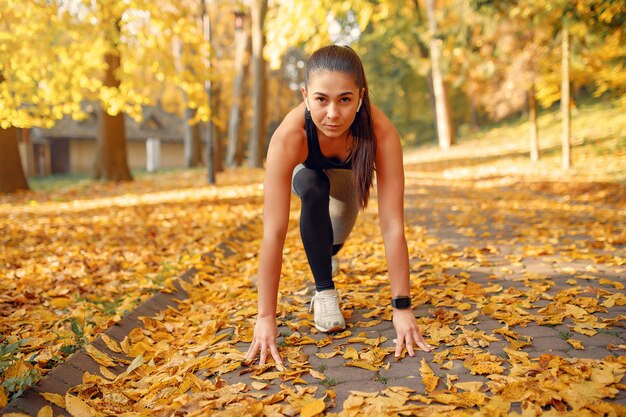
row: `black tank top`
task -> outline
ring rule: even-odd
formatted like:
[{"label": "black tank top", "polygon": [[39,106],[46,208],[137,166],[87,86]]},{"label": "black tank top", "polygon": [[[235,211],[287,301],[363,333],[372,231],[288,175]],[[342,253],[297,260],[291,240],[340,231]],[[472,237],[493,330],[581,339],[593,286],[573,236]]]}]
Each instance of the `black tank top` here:
[{"label": "black tank top", "polygon": [[304,166],[310,169],[318,170],[329,169],[352,169],[351,158],[344,162],[343,162],[337,158],[328,158],[323,155],[320,146],[316,128],[310,117],[310,113],[307,109],[305,112],[305,127],[307,139],[308,154],[306,159],[303,163]]}]

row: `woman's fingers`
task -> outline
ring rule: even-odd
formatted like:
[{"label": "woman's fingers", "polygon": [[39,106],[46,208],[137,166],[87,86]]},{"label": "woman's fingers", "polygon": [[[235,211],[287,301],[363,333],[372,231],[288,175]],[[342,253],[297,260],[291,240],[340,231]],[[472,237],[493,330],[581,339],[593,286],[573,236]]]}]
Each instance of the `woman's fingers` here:
[{"label": "woman's fingers", "polygon": [[266,361],[267,355],[267,346],[265,345],[261,347],[261,350],[259,363],[260,365],[264,365]]},{"label": "woman's fingers", "polygon": [[410,357],[415,356],[415,352],[414,345],[418,346],[422,350],[429,353],[432,349],[431,347],[417,331],[413,331],[413,332],[406,335],[400,336],[399,334],[398,338],[393,340],[396,344],[395,356],[398,357],[401,355],[402,351],[405,346]]},{"label": "woman's fingers", "polygon": [[251,362],[256,358],[259,348],[259,344],[254,340],[253,340],[244,358],[245,363],[246,362]]},{"label": "woman's fingers", "polygon": [[414,331],[413,335],[415,342],[418,347],[424,351],[428,352],[432,351],[430,346],[425,340],[421,334],[417,331]]},{"label": "woman's fingers", "polygon": [[408,334],[405,339],[406,341],[406,346],[409,356],[414,357],[415,355],[413,344],[413,340],[411,334]]},{"label": "woman's fingers", "polygon": [[400,357],[401,354],[403,349],[403,344],[402,340],[404,340],[400,337],[396,338],[398,339],[394,339],[394,341],[396,344],[395,357]]},{"label": "woman's fingers", "polygon": [[282,366],[282,360],[278,351],[278,349],[275,343],[274,344],[270,344],[270,351],[273,358],[277,365],[279,365],[279,370]]},{"label": "woman's fingers", "polygon": [[244,357],[244,361],[249,363],[254,361],[259,353],[260,351],[259,364],[262,365],[267,361],[268,353],[269,352],[277,365],[282,365],[282,360],[277,347],[275,343],[253,341],[251,344],[249,349]]}]

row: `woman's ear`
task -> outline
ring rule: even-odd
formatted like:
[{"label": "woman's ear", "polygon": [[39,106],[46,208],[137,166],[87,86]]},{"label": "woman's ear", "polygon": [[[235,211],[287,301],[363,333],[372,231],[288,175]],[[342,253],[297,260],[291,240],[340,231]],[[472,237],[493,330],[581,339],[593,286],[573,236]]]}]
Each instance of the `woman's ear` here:
[{"label": "woman's ear", "polygon": [[306,108],[306,109],[310,111],[310,110],[307,97],[307,92],[305,87],[302,87],[301,90],[302,96],[304,100]]},{"label": "woman's ear", "polygon": [[364,98],[365,88],[362,88],[359,95],[359,103],[357,108],[357,112],[359,111],[362,105],[363,99]]}]

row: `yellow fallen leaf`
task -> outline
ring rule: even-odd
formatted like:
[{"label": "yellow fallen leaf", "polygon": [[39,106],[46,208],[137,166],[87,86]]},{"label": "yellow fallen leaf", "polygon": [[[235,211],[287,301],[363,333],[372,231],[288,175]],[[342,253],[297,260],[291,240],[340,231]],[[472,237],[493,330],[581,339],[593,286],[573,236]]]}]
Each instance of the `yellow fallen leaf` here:
[{"label": "yellow fallen leaf", "polygon": [[579,340],[573,339],[572,340],[571,338],[567,340],[567,344],[568,343],[573,347],[578,350],[583,350],[585,349],[584,346]]},{"label": "yellow fallen leaf", "polygon": [[143,355],[138,355],[140,356],[135,357],[131,363],[129,365],[125,372],[129,374],[134,370],[143,365],[144,363]]},{"label": "yellow fallen leaf", "polygon": [[315,378],[321,380],[326,380],[327,378],[324,374],[315,370],[311,369],[310,368],[309,373]]},{"label": "yellow fallen leaf", "polygon": [[382,323],[382,320],[371,320],[369,321],[361,321],[357,322],[354,324],[356,327],[363,328],[372,327]]},{"label": "yellow fallen leaf", "polygon": [[7,404],[8,402],[8,398],[4,391],[4,387],[0,387],[0,408],[4,408]]},{"label": "yellow fallen leaf", "polygon": [[52,299],[51,298],[50,303],[51,305],[56,308],[61,309],[65,308],[72,304],[72,300],[70,298],[64,297],[56,297]]},{"label": "yellow fallen leaf", "polygon": [[348,366],[357,367],[365,369],[374,371],[378,371],[380,369],[379,368],[368,363],[363,361],[357,360],[353,360],[355,361],[347,361],[344,365],[344,366]]},{"label": "yellow fallen leaf", "polygon": [[327,353],[315,353],[316,356],[322,359],[326,359],[331,358],[339,354],[343,354],[343,352],[339,349],[335,349],[334,351]]},{"label": "yellow fallen leaf", "polygon": [[12,364],[11,366],[4,371],[4,379],[7,380],[13,378],[23,378],[30,370],[29,366],[21,359]]},{"label": "yellow fallen leaf", "polygon": [[450,370],[454,365],[453,361],[449,361],[440,366],[441,369]]},{"label": "yellow fallen leaf", "polygon": [[59,394],[53,393],[41,393],[40,395],[42,396],[48,401],[62,408],[65,408],[65,397]]},{"label": "yellow fallen leaf", "polygon": [[482,387],[483,386],[483,382],[479,381],[470,381],[466,382],[463,382],[455,383],[455,387],[456,387],[464,391],[474,392],[478,392]]},{"label": "yellow fallen leaf", "polygon": [[421,361],[420,372],[427,393],[430,393],[434,391],[438,385],[439,377],[435,376],[435,375],[431,368],[429,367],[424,358],[423,357]]},{"label": "yellow fallen leaf", "polygon": [[101,375],[105,378],[111,380],[113,380],[117,378],[117,375],[105,367],[104,366],[100,366],[99,370]]},{"label": "yellow fallen leaf", "polygon": [[65,397],[66,409],[72,417],[92,417],[96,414],[95,410],[86,403],[80,398],[67,393]]},{"label": "yellow fallen leaf", "polygon": [[259,380],[271,380],[277,378],[278,378],[284,374],[283,372],[267,372],[265,373],[257,376],[255,375],[251,376],[251,378]]},{"label": "yellow fallen leaf", "polygon": [[512,340],[509,345],[509,348],[512,350],[517,351],[523,348],[524,347],[531,346],[532,342],[525,341],[521,340]]},{"label": "yellow fallen leaf", "polygon": [[95,361],[101,365],[108,367],[112,367],[116,366],[115,361],[109,356],[103,352],[99,350],[92,345],[87,345],[84,347],[87,354]]},{"label": "yellow fallen leaf", "polygon": [[45,406],[39,410],[37,414],[37,417],[53,417],[53,411],[51,407],[49,406]]},{"label": "yellow fallen leaf", "polygon": [[608,344],[607,346],[607,350],[626,350],[626,345],[622,345]]},{"label": "yellow fallen leaf", "polygon": [[594,336],[597,332],[590,324],[586,323],[580,323],[570,328],[574,331],[582,334],[588,336]]},{"label": "yellow fallen leaf", "polygon": [[503,368],[498,364],[494,362],[482,362],[467,368],[471,370],[471,374],[477,375],[500,374],[503,372]]},{"label": "yellow fallen leaf", "polygon": [[123,351],[122,350],[118,342],[114,340],[105,334],[101,334],[101,338],[107,347],[112,351],[116,353],[120,353]]},{"label": "yellow fallen leaf", "polygon": [[344,330],[346,331],[333,335],[334,340],[335,339],[339,339],[351,336],[352,334],[353,333],[349,330]]},{"label": "yellow fallen leaf", "polygon": [[312,417],[317,415],[321,413],[325,410],[325,402],[321,399],[315,399],[315,400],[305,403],[302,408],[300,412],[302,417]]},{"label": "yellow fallen leaf", "polygon": [[11,413],[6,413],[2,414],[2,417],[32,417],[28,414],[27,414],[19,412],[9,412]]},{"label": "yellow fallen leaf", "polygon": [[461,303],[457,305],[457,309],[461,311],[467,311],[471,309],[471,305],[468,303]]},{"label": "yellow fallen leaf", "polygon": [[612,286],[617,289],[621,290],[625,289],[625,286],[621,282],[615,281],[610,280],[606,278],[601,278],[598,282],[602,285],[608,285]]},{"label": "yellow fallen leaf", "polygon": [[365,401],[364,397],[352,394],[344,401],[343,406],[344,410],[347,410],[351,408],[360,408]]},{"label": "yellow fallen leaf", "polygon": [[264,383],[256,381],[255,381],[251,383],[251,386],[257,390],[261,390],[266,389],[269,385],[268,383]]},{"label": "yellow fallen leaf", "polygon": [[347,347],[343,356],[346,359],[358,360],[359,358],[358,352],[353,348],[351,347]]}]

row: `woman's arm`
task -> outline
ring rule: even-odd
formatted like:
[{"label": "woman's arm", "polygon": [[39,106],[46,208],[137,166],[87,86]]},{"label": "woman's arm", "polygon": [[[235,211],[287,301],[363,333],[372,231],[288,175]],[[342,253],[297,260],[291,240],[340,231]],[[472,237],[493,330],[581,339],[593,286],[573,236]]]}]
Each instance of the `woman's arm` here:
[{"label": "woman's arm", "polygon": [[[400,296],[410,296],[409,268],[408,251],[404,230],[404,175],[401,142],[397,131],[394,126],[384,114],[377,108],[373,107],[373,121],[377,140],[376,169],[378,204],[381,231],[383,238],[390,282],[392,298]],[[397,331],[396,356],[399,356],[405,344],[410,356],[414,356],[413,343],[417,344],[420,348],[426,351],[431,350],[420,334],[412,309],[400,310],[394,308],[394,325]]]},{"label": "woman's arm", "polygon": [[264,364],[269,352],[277,363],[282,363],[276,344],[277,329],[276,322],[277,296],[282,264],[282,253],[288,225],[290,202],[292,172],[296,165],[304,159],[306,150],[306,140],[302,141],[304,118],[297,113],[304,113],[303,109],[297,108],[288,115],[272,137],[268,150],[264,188],[264,203],[263,236],[259,257],[258,280],[258,316],[252,343],[245,357],[245,361],[252,361],[260,352],[260,363]]}]

